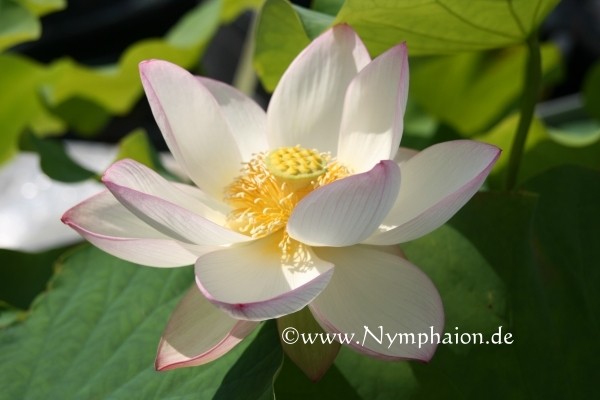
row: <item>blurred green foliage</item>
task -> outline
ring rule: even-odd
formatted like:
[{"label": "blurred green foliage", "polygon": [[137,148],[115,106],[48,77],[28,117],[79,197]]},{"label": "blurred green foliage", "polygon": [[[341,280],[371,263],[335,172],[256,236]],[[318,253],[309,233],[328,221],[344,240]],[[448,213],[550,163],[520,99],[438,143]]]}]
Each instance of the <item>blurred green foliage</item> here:
[{"label": "blurred green foliage", "polygon": [[162,39],[145,39],[128,47],[121,56],[117,64],[98,67],[87,67],[67,58],[57,60],[45,66],[13,53],[0,54],[0,87],[6,90],[0,100],[0,125],[5,129],[0,138],[0,164],[16,154],[19,137],[25,130],[31,130],[40,136],[64,134],[69,128],[89,136],[103,127],[111,115],[123,115],[129,111],[142,94],[141,84],[138,75],[138,63],[143,60],[153,58],[165,59],[186,67],[192,67],[201,54],[219,25],[221,6],[220,0],[212,0],[202,3],[183,17]]},{"label": "blurred green foliage", "polygon": [[63,9],[66,5],[66,0],[0,0],[0,52],[21,42],[38,39],[41,34],[41,26],[39,21],[39,17],[49,13]]},{"label": "blurred green foliage", "polygon": [[600,62],[597,62],[588,73],[584,82],[583,92],[586,109],[592,117],[593,116],[596,120],[600,121]]}]

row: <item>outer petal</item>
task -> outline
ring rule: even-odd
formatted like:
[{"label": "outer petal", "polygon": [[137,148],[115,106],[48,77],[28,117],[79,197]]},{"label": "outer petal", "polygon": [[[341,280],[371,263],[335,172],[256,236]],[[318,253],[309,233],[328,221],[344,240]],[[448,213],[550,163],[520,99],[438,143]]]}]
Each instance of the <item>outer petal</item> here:
[{"label": "outer petal", "polygon": [[109,191],[105,191],[88,199],[67,211],[62,217],[62,221],[68,225],[97,247],[115,256],[132,262],[155,267],[175,267],[193,264],[198,256],[217,249],[216,247],[200,246],[191,245],[174,240],[156,230],[143,222],[131,213],[115,199]]},{"label": "outer petal", "polygon": [[195,284],[181,300],[171,317],[161,339],[155,364],[155,368],[160,371],[205,364],[222,356],[230,350],[255,329],[258,323],[254,322],[237,320],[228,316],[209,302],[202,295]]},{"label": "outer petal", "polygon": [[235,140],[231,133],[218,103],[208,90],[197,79],[184,69],[164,61],[152,60],[140,64],[142,82],[156,121],[159,126],[169,148],[176,159],[186,170],[190,177],[198,186],[218,199],[222,198],[224,186],[228,184],[239,174],[242,159]]},{"label": "outer petal", "polygon": [[370,58],[366,49],[354,31],[348,25],[338,25],[327,31],[311,43],[292,63],[284,74],[272,97],[267,114],[267,130],[270,147],[294,146],[299,144],[307,148],[315,148],[321,151],[329,151],[335,155],[338,144],[338,136],[342,113],[343,99],[349,83],[363,67],[369,63]]},{"label": "outer petal", "polygon": [[234,88],[228,85],[218,81],[202,77],[197,77],[202,84],[210,91],[218,103],[230,129],[230,131],[235,139],[243,160],[247,161],[256,153],[268,150],[266,134],[266,112],[251,99],[241,92]]},{"label": "outer petal", "polygon": [[362,70],[350,84],[345,98],[337,160],[350,167],[356,172],[363,172],[372,168],[378,161],[393,158],[398,150],[403,130],[403,118],[406,106],[408,91],[408,61],[406,45],[402,44],[391,49],[377,58]]},{"label": "outer petal", "polygon": [[288,232],[291,237],[303,243],[316,246],[333,246],[337,247],[353,245],[362,241],[369,237],[380,224],[393,205],[400,187],[400,171],[398,165],[392,161],[388,160],[379,162],[371,171],[356,175],[336,181],[310,193],[297,204],[288,222],[287,227]]},{"label": "outer petal", "polygon": [[459,140],[438,144],[425,149],[402,164],[403,183],[393,208],[383,222],[379,231],[364,242],[371,244],[394,244],[408,241],[422,236],[434,230],[450,219],[479,189],[500,153],[500,149],[494,146],[469,140]]},{"label": "outer petal", "polygon": [[[442,333],[444,318],[443,308],[439,294],[429,278],[411,263],[400,257],[365,246],[359,245],[341,249],[329,248],[315,249],[319,256],[336,264],[336,271],[327,288],[311,303],[310,308],[318,322],[331,333],[356,334],[348,345],[361,352],[381,358],[392,359],[413,359],[429,361],[433,355],[437,346],[437,341],[431,339],[419,348],[418,343],[400,343],[400,338],[396,334],[414,334],[415,340],[419,338],[418,334]],[[390,335],[392,341],[391,345],[386,333]]]},{"label": "outer petal", "polygon": [[201,202],[199,198],[194,198],[161,177],[156,173],[143,165],[131,160],[124,160],[116,163],[107,170],[103,177],[103,181],[107,187],[120,202],[139,218],[151,226],[169,236],[183,242],[205,245],[224,245],[252,240],[247,236],[232,231],[220,225],[225,221],[224,215],[207,204]]},{"label": "outer petal", "polygon": [[281,250],[278,246],[280,235],[275,234],[247,245],[236,246],[226,250],[214,252],[201,257],[196,264],[196,281],[203,294],[213,303],[227,312],[235,318],[250,320],[264,320],[278,317],[300,310],[316,297],[325,288],[333,273],[333,265],[318,258],[310,248],[300,245],[288,260],[283,260]]}]

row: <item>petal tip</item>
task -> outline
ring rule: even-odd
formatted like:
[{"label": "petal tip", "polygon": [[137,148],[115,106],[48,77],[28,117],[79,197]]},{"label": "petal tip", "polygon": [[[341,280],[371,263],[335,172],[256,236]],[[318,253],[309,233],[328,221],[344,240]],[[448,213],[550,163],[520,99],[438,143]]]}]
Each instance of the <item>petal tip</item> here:
[{"label": "petal tip", "polygon": [[176,65],[170,62],[164,60],[158,59],[147,59],[139,62],[138,66],[139,66],[140,70],[145,70],[156,66],[165,65],[176,66]]},{"label": "petal tip", "polygon": [[342,22],[335,25],[331,28],[331,31],[342,31],[348,33],[352,33],[356,34],[355,30],[347,23],[346,22]]},{"label": "petal tip", "polygon": [[400,43],[391,48],[389,51],[393,53],[397,53],[401,56],[407,58],[408,56],[408,47],[406,41],[404,41]]},{"label": "petal tip", "polygon": [[60,221],[64,224],[68,226],[71,226],[72,221],[71,218],[72,208],[70,208],[70,209],[64,212],[60,219]]},{"label": "petal tip", "polygon": [[165,350],[166,341],[164,337],[161,337],[158,348],[156,356],[154,363],[154,367],[155,371],[160,372],[168,371],[189,366],[196,366],[193,362],[193,358],[187,361],[181,360],[172,360],[162,352]]},{"label": "petal tip", "polygon": [[335,37],[340,37],[346,40],[354,40],[361,44],[362,44],[362,41],[356,32],[349,24],[345,23],[334,25],[331,29],[324,32],[323,36],[327,36],[329,34]]},{"label": "petal tip", "polygon": [[[196,366],[190,362],[179,362],[175,361],[173,362],[169,362],[161,355],[160,350],[155,359],[154,366],[155,371],[160,372],[168,371],[177,369],[190,366]],[[163,339],[161,339],[161,344],[162,346]]]},{"label": "petal tip", "polygon": [[164,60],[152,59],[148,59],[140,62],[139,61],[138,68],[143,81],[147,79],[146,75],[156,66],[168,62],[162,61]]},{"label": "petal tip", "polygon": [[145,59],[147,60],[143,60],[138,63],[139,68],[142,69],[146,67],[147,67],[147,65],[152,63],[158,60],[154,59]]},{"label": "petal tip", "polygon": [[503,150],[499,147],[495,145],[483,142],[479,142],[473,141],[476,145],[481,147],[482,150],[488,152],[490,158],[488,166],[484,171],[485,173],[489,172],[489,169],[493,166],[500,156]]},{"label": "petal tip", "polygon": [[155,371],[160,372],[169,370],[174,368],[171,364],[167,363],[161,356],[160,351],[161,348],[163,343],[163,339],[162,338],[159,347],[158,353],[157,355],[154,362],[154,367]]}]

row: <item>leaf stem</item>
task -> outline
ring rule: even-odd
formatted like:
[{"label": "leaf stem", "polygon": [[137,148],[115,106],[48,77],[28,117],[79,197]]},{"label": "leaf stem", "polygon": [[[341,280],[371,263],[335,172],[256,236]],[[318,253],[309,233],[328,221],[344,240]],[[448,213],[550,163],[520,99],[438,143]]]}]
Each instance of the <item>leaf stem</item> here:
[{"label": "leaf stem", "polygon": [[520,111],[520,117],[517,129],[511,146],[506,185],[506,188],[509,192],[514,190],[517,182],[517,178],[528,134],[541,87],[541,57],[539,41],[537,36],[537,32],[533,32],[527,40],[528,54]]},{"label": "leaf stem", "polygon": [[233,86],[242,92],[249,96],[252,96],[257,82],[257,78],[253,68],[253,63],[255,36],[257,20],[256,14],[252,13],[251,20],[243,47],[233,81]]}]

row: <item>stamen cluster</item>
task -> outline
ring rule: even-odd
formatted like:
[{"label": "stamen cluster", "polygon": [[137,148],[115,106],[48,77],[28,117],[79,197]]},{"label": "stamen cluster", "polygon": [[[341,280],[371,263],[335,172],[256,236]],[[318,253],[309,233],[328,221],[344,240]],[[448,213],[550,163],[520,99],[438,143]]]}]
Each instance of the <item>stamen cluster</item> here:
[{"label": "stamen cluster", "polygon": [[349,175],[349,170],[332,159],[328,154],[295,146],[277,149],[269,153],[259,153],[243,166],[242,172],[226,190],[224,200],[233,207],[228,217],[228,227],[254,238],[261,238],[283,229],[281,241],[279,245],[284,254],[290,254],[289,249],[293,241],[284,229],[297,203],[307,194],[320,187]]}]

